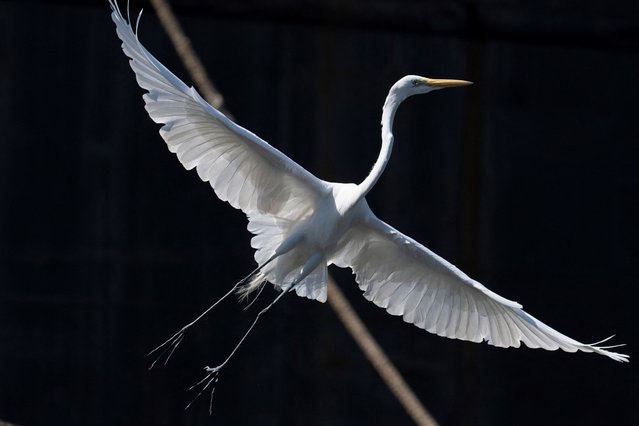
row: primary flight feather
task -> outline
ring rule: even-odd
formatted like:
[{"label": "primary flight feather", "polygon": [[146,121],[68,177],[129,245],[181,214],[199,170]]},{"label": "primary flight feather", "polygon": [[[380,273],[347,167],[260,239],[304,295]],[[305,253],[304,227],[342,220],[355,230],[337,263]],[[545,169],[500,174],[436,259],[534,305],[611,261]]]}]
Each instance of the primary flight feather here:
[{"label": "primary flight feather", "polygon": [[[627,355],[610,351],[611,346],[581,343],[558,332],[522,310],[521,305],[497,295],[425,247],[377,218],[368,206],[365,197],[380,177],[390,157],[393,143],[392,124],[398,107],[407,97],[447,87],[462,86],[471,83],[459,80],[441,80],[415,76],[403,77],[391,87],[382,112],[382,149],[370,173],[361,184],[332,183],[317,178],[256,135],[233,122],[202,99],[195,89],[186,85],[158,61],[142,46],[129,20],[124,18],[115,2],[111,0],[112,18],[140,87],[148,92],[143,96],[150,118],[163,125],[159,133],[187,170],[195,169],[202,180],[209,182],[218,197],[247,214],[258,268],[240,283],[245,294],[258,289],[267,281],[284,292],[295,290],[298,295],[324,302],[327,297],[327,267],[331,264],[352,269],[366,298],[394,315],[399,315],[406,321],[437,335],[476,342],[485,341],[498,347],[519,347],[522,341],[527,347],[554,350],[594,352],[617,361],[628,361]],[[171,343],[175,348],[191,323],[184,328]]]}]

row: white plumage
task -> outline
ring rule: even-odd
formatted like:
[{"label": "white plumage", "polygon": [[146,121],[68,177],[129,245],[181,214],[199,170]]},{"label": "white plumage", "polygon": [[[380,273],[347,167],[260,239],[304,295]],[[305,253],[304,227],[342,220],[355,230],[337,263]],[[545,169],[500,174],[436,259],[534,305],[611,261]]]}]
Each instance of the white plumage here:
[{"label": "white plumage", "polygon": [[338,184],[320,180],[254,134],[234,123],[202,99],[195,89],[188,87],[157,60],[142,46],[129,22],[123,17],[117,5],[111,0],[112,18],[139,85],[148,92],[144,96],[147,111],[154,122],[163,124],[159,133],[187,170],[195,169],[202,180],[209,182],[218,197],[244,212],[249,218],[248,230],[254,234],[252,244],[259,267],[244,291],[254,291],[266,280],[283,290],[295,289],[299,296],[326,301],[327,265],[352,268],[365,297],[393,315],[401,315],[404,320],[437,335],[476,342],[486,341],[498,347],[519,347],[521,342],[530,347],[551,350],[594,352],[619,361],[628,361],[628,356],[610,351],[608,347],[580,343],[556,331],[525,312],[519,304],[497,295],[425,247],[378,219],[369,208],[364,197],[377,181],[389,160],[393,142],[392,125],[398,105],[407,97],[441,88],[471,84],[460,80],[438,80],[406,75],[390,89],[382,114],[382,150],[370,174],[361,184]]}]

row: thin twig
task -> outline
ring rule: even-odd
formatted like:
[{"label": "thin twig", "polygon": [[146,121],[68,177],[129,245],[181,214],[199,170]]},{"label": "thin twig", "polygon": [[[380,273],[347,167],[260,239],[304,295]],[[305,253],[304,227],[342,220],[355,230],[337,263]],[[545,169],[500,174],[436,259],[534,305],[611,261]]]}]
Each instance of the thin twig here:
[{"label": "thin twig", "polygon": [[[363,323],[334,281],[329,275],[328,282],[328,300],[330,305],[390,390],[416,424],[422,426],[437,426],[437,423],[422,404]],[[217,109],[223,108],[223,97],[212,85],[205,70],[181,28],[166,0],[150,0],[162,24],[195,84],[208,102]],[[226,115],[231,117],[227,111],[221,111]]]},{"label": "thin twig", "polygon": [[328,277],[328,302],[351,335],[393,394],[399,401],[416,424],[423,426],[434,426],[438,424],[418,399],[410,387],[379,345],[352,307],[331,276]]},{"label": "thin twig", "polygon": [[162,25],[170,39],[177,53],[191,77],[195,86],[197,87],[204,99],[215,108],[232,120],[233,118],[225,107],[223,96],[216,89],[209,78],[205,69],[198,56],[192,47],[190,41],[183,31],[168,2],[164,0],[150,0]]}]

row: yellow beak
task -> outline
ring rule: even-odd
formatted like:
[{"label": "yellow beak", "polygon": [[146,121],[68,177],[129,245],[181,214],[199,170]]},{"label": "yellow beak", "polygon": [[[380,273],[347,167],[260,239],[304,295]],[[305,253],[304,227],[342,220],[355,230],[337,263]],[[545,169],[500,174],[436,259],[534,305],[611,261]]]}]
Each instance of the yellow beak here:
[{"label": "yellow beak", "polygon": [[464,86],[473,84],[472,82],[463,80],[445,79],[437,79],[425,78],[425,84],[437,88],[442,88],[453,87]]}]

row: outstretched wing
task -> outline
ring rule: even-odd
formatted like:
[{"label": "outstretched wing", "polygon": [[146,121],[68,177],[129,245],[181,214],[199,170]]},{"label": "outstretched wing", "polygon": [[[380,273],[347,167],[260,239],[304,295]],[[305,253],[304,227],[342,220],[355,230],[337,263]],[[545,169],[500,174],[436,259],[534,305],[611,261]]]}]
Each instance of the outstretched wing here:
[{"label": "outstretched wing", "polygon": [[401,315],[404,320],[437,335],[476,342],[486,340],[489,344],[500,347],[519,347],[522,341],[527,347],[554,350],[595,352],[618,361],[628,361],[628,356],[605,350],[612,348],[581,343],[563,335],[525,312],[518,303],[503,298],[469,277],[457,268],[422,245],[401,233],[371,214],[366,220],[354,226],[344,237],[344,244],[332,261],[340,267],[351,267],[356,275],[356,279],[366,298],[394,315]]},{"label": "outstretched wing", "polygon": [[210,183],[219,198],[250,215],[266,214],[284,218],[298,218],[314,206],[316,199],[328,189],[323,182],[251,132],[237,125],[206,102],[193,87],[189,88],[145,49],[139,41],[129,21],[124,18],[115,2],[111,0],[112,18],[117,28],[117,33],[122,42],[122,49],[129,58],[131,67],[135,73],[139,85],[148,92],[143,96],[149,116],[156,122],[164,124],[160,132],[170,151],[174,153],[187,170],[196,169],[201,179]]}]

